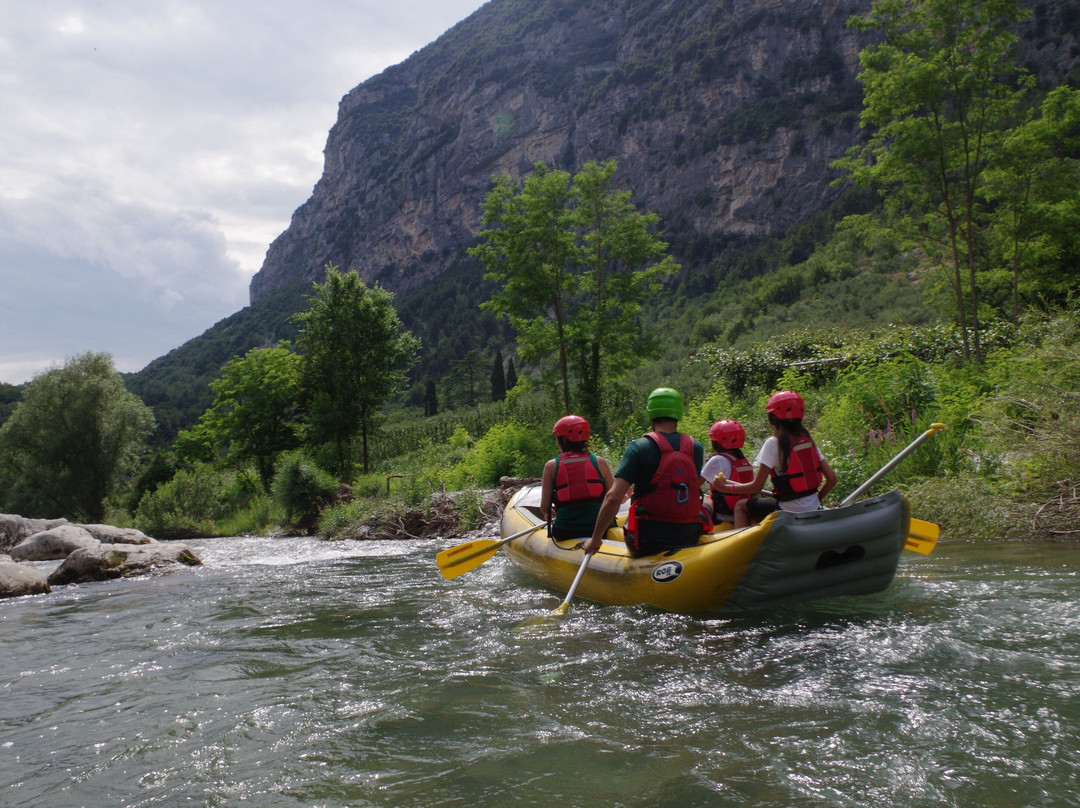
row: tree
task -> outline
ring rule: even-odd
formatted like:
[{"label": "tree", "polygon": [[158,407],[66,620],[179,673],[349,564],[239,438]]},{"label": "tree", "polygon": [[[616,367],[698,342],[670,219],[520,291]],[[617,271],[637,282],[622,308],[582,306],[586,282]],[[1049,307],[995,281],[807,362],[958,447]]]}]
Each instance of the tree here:
[{"label": "tree", "polygon": [[486,266],[486,278],[502,283],[502,290],[482,306],[508,318],[518,335],[521,359],[548,363],[548,382],[558,391],[564,411],[571,412],[571,398],[587,418],[600,417],[600,384],[606,373],[621,373],[639,364],[650,348],[636,318],[646,297],[658,288],[661,276],[679,269],[671,257],[662,257],[668,246],[652,232],[659,220],[655,214],[636,211],[629,191],[616,191],[613,179],[618,164],[612,160],[602,164],[588,162],[576,176],[537,163],[520,187],[508,176],[497,177],[485,201],[481,242],[469,251]]},{"label": "tree", "polygon": [[496,349],[490,378],[491,384],[491,401],[496,402],[505,400],[507,389],[506,380],[501,350]]},{"label": "tree", "polygon": [[85,353],[39,375],[24,388],[20,402],[0,430],[0,491],[5,509],[33,517],[65,516],[99,522],[105,518],[105,502],[133,474],[155,424],[152,412],[138,397],[126,390],[109,354]]},{"label": "tree", "polygon": [[517,383],[518,378],[514,363],[513,357],[509,357],[506,375],[506,390],[508,391],[513,390]]},{"label": "tree", "polygon": [[1080,91],[1067,87],[1058,87],[1051,91],[1042,103],[1039,113],[1009,132],[980,192],[992,207],[989,229],[990,245],[994,255],[1008,271],[1010,279],[1011,317],[1015,325],[1019,325],[1021,302],[1037,295],[1062,299],[1077,288],[1075,267],[1080,259],[1080,247],[1075,236],[1080,230],[1080,107]]},{"label": "tree", "polygon": [[882,33],[885,41],[862,50],[860,79],[864,86],[863,125],[872,131],[867,144],[855,147],[839,163],[857,182],[879,187],[885,198],[890,227],[920,247],[930,263],[948,265],[955,308],[966,356],[973,354],[981,362],[978,274],[988,268],[988,252],[983,235],[988,212],[979,190],[1005,130],[1014,122],[1029,81],[1021,76],[1012,50],[1017,37],[1011,27],[1026,14],[1017,0],[877,0],[868,18],[853,18],[854,27]]},{"label": "tree", "polygon": [[475,407],[479,401],[479,388],[483,372],[483,363],[482,352],[478,349],[472,349],[459,359],[451,361],[449,373],[447,374],[448,398],[453,400],[456,405],[461,406]]},{"label": "tree", "polygon": [[303,360],[301,384],[308,411],[307,440],[314,445],[330,443],[334,456],[333,470],[342,481],[348,481],[351,473],[353,440],[359,435],[362,441],[363,472],[369,471],[369,439],[376,425],[379,406],[402,386],[419,348],[419,340],[404,330],[393,306],[393,295],[378,286],[368,288],[354,270],[342,275],[336,266],[327,264],[325,283],[314,285],[315,293],[309,297],[309,308],[294,316],[300,327],[298,342]]},{"label": "tree", "polygon": [[429,417],[438,414],[438,401],[436,383],[432,380],[428,380],[426,384],[425,395],[425,415]]},{"label": "tree", "polygon": [[249,463],[254,463],[264,492],[270,492],[277,457],[281,452],[298,447],[300,439],[301,415],[299,404],[302,358],[292,351],[289,342],[285,341],[275,348],[252,348],[242,357],[235,357],[226,364],[219,378],[209,383],[216,400],[196,425],[178,434],[175,449],[179,455],[198,460],[214,459],[229,465],[241,467]]}]

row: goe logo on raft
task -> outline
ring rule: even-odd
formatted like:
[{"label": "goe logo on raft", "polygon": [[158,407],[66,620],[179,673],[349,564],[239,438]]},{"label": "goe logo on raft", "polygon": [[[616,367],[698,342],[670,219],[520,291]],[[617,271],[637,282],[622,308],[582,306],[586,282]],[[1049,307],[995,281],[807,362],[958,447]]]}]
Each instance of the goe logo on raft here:
[{"label": "goe logo on raft", "polygon": [[678,578],[681,574],[683,570],[683,566],[681,562],[675,561],[671,561],[656,568],[652,573],[652,577],[656,582],[661,583],[669,582]]}]

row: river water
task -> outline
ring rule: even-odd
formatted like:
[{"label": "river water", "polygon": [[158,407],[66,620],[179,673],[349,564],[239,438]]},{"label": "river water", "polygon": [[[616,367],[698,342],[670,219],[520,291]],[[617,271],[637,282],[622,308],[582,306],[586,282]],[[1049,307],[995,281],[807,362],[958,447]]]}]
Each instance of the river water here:
[{"label": "river water", "polygon": [[61,587],[49,595],[0,602],[0,807],[71,806],[518,806],[684,808],[695,806],[993,806],[997,808],[1080,805],[1080,546],[940,545],[930,557],[905,553],[897,579],[886,592],[733,619],[665,614],[647,608],[605,607],[577,599],[564,620],[526,630],[518,624],[557,605],[561,596],[526,579],[500,556],[452,582],[439,576],[433,554],[456,542],[323,542],[312,539],[245,538],[190,541],[205,566],[155,578]]}]

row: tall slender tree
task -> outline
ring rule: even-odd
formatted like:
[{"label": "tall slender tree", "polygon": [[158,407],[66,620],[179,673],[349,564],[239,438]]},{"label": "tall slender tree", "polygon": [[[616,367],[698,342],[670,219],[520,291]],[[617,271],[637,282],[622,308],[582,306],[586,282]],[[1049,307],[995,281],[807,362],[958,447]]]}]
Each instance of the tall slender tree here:
[{"label": "tall slender tree", "polygon": [[503,364],[502,350],[496,349],[493,360],[493,364],[490,378],[491,384],[491,399],[495,402],[501,401],[505,399],[507,390],[505,372]]}]

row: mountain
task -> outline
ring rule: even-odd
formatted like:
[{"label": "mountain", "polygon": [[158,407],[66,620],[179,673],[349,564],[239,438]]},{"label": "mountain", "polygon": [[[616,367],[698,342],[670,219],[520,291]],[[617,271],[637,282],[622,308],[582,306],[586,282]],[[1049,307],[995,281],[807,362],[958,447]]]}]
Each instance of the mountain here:
[{"label": "mountain", "polygon": [[297,277],[317,281],[328,261],[398,293],[421,286],[462,261],[479,228],[482,201],[496,172],[518,177],[540,161],[571,171],[589,160],[619,159],[621,183],[634,190],[639,204],[661,214],[666,231],[699,248],[679,256],[690,271],[710,260],[710,240],[781,232],[836,197],[830,165],[857,137],[861,92],[854,78],[862,40],[844,22],[870,3],[811,0],[763,2],[737,0],[493,0],[434,43],[346,94],[326,144],[324,173],[310,199],[295,212],[290,227],[275,240],[249,289],[253,304]]},{"label": "mountain", "polygon": [[[211,401],[205,384],[231,355],[293,335],[289,319],[329,262],[394,292],[401,319],[425,343],[418,378],[436,378],[468,349],[510,343],[507,327],[475,307],[489,295],[478,266],[466,254],[480,227],[481,205],[495,173],[519,177],[540,161],[572,172],[588,160],[618,159],[618,183],[632,190],[638,207],[658,212],[671,251],[684,267],[680,290],[714,288],[707,270],[721,254],[760,237],[778,236],[827,209],[840,195],[830,163],[863,136],[857,121],[862,92],[855,77],[865,37],[844,26],[849,17],[868,12],[872,0],[492,0],[431,44],[346,94],[326,144],[324,174],[287,228],[270,246],[263,265],[250,284],[251,305],[129,378],[129,385],[157,410],[166,435],[195,418]],[[1023,45],[1028,66],[1050,83],[1077,70],[1080,0],[1046,0],[1033,5]]]}]

